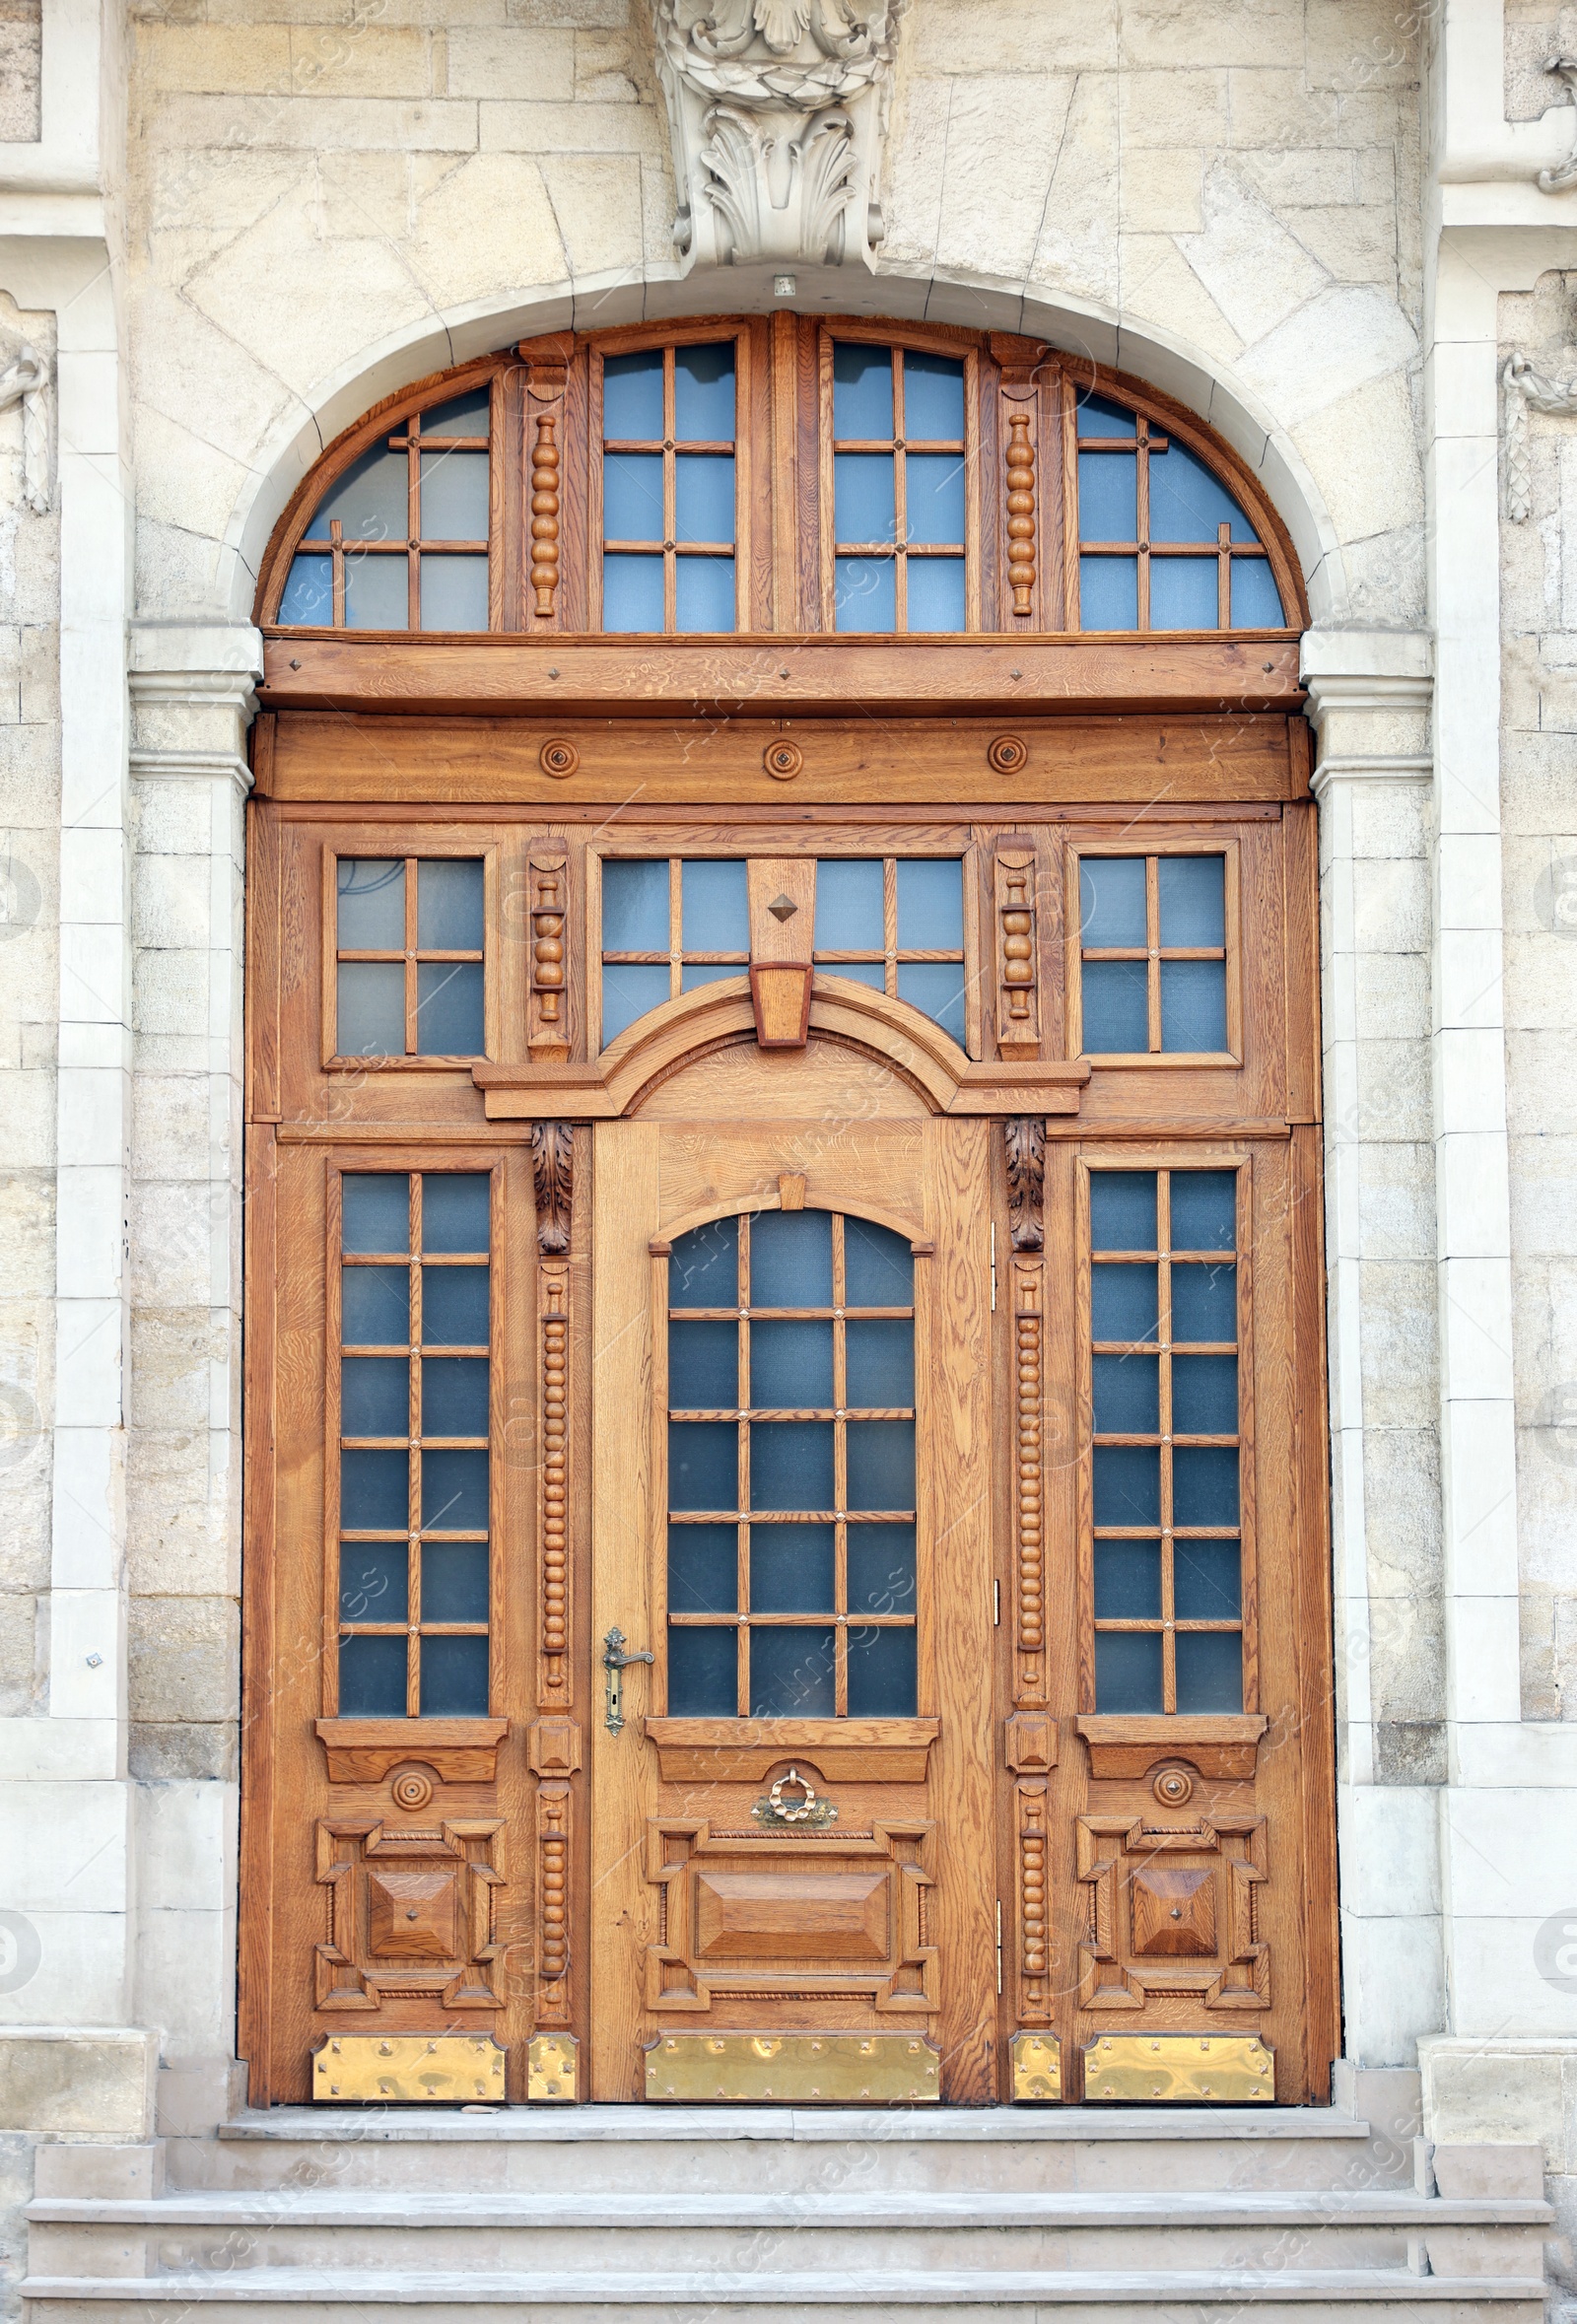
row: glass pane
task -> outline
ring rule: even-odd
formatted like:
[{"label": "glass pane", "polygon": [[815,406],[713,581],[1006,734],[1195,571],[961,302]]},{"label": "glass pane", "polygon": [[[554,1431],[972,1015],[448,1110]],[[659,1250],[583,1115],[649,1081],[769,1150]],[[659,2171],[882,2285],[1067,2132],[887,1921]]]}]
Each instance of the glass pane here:
[{"label": "glass pane", "polygon": [[796,1625],[753,1627],[750,1634],[750,1713],[752,1717],[829,1717],[835,1714],[836,1654],[835,1633],[830,1629]]},{"label": "glass pane", "polygon": [[1134,412],[1093,395],[1087,395],[1078,400],[1076,407],[1076,429],[1079,437],[1133,438],[1135,434]]},{"label": "glass pane", "polygon": [[676,455],[676,540],[714,545],[732,543],[735,537],[735,476],[733,456],[699,454]]},{"label": "glass pane", "polygon": [[962,632],[966,627],[965,567],[963,558],[916,558],[908,560],[907,629],[912,633]]},{"label": "glass pane", "polygon": [[421,1562],[421,1617],[424,1622],[487,1621],[489,1614],[489,1550],[486,1542],[432,1542],[424,1544]]},{"label": "glass pane", "polygon": [[1138,947],[1147,946],[1145,859],[1141,856],[1101,857],[1085,856],[1080,859],[1081,943],[1091,949]]},{"label": "glass pane", "polygon": [[1221,1053],[1227,1050],[1225,962],[1161,961],[1160,968],[1161,1045],[1163,1052],[1198,1053]]},{"label": "glass pane", "polygon": [[896,627],[896,588],[893,559],[858,559],[839,557],[835,566],[836,629],[841,632],[891,633]]},{"label": "glass pane", "polygon": [[404,554],[347,553],[344,563],[346,625],[352,628],[402,631],[409,627],[408,559]]},{"label": "glass pane", "polygon": [[483,863],[479,858],[424,859],[418,867],[418,947],[424,950],[481,950],[483,946]]},{"label": "glass pane", "polygon": [[1097,1434],[1153,1434],[1159,1431],[1159,1360],[1155,1356],[1136,1354],[1096,1354],[1093,1359],[1093,1428]]},{"label": "glass pane", "polygon": [[424,452],[421,457],[421,527],[424,540],[485,542],[489,539],[489,458],[485,452],[446,450]]},{"label": "glass pane", "polygon": [[488,1638],[476,1635],[455,1637],[424,1637],[421,1643],[420,1675],[420,1705],[422,1716],[485,1716],[488,1709]]},{"label": "glass pane", "polygon": [[855,1510],[873,1509],[901,1511],[915,1507],[915,1426],[913,1422],[851,1422],[847,1426],[848,1509]]},{"label": "glass pane", "polygon": [[602,970],[602,1044],[605,1049],[642,1016],[669,999],[669,972],[665,966],[607,966]]},{"label": "glass pane", "polygon": [[405,951],[405,865],[403,860],[340,858],[337,864],[337,944],[340,951]]},{"label": "glass pane", "polygon": [[1137,541],[1136,482],[1136,456],[1120,453],[1080,452],[1078,456],[1079,535],[1081,541],[1114,543]]},{"label": "glass pane", "polygon": [[738,1403],[738,1326],[718,1322],[670,1322],[668,1332],[669,1397],[670,1408],[694,1410],[737,1409]]},{"label": "glass pane", "polygon": [[480,1056],[485,1050],[483,964],[439,962],[417,965],[416,1054],[434,1056]]},{"label": "glass pane", "polygon": [[1158,1713],[1163,1710],[1162,1642],[1160,1633],[1098,1632],[1095,1639],[1096,1702],[1098,1712]]},{"label": "glass pane", "polygon": [[1131,1343],[1154,1337],[1157,1329],[1158,1309],[1157,1269],[1154,1265],[1098,1263],[1091,1266],[1091,1323],[1093,1340]]},{"label": "glass pane", "polygon": [[743,977],[747,974],[745,964],[700,964],[688,963],[681,968],[680,976],[681,991],[688,992],[705,985]]},{"label": "glass pane", "polygon": [[1147,966],[1144,961],[1083,961],[1081,968],[1082,1050],[1086,1055],[1127,1055],[1148,1051],[1148,996]]},{"label": "glass pane", "polygon": [[1171,1250],[1231,1251],[1236,1245],[1236,1172],[1225,1171],[1174,1171],[1170,1179]]},{"label": "glass pane", "polygon": [[849,1613],[914,1614],[916,1604],[916,1530],[913,1522],[880,1522],[849,1526],[847,1533],[847,1601]]},{"label": "glass pane", "polygon": [[734,1526],[690,1525],[668,1528],[668,1601],[670,1612],[732,1612],[737,1610],[737,1532]]},{"label": "glass pane", "polygon": [[1241,1613],[1240,1545],[1237,1540],[1178,1539],[1174,1544],[1174,1593],[1176,1613],[1179,1619],[1235,1620]]},{"label": "glass pane", "polygon": [[489,1360],[485,1357],[444,1357],[425,1358],[422,1369],[422,1430],[424,1437],[486,1437],[488,1433]]},{"label": "glass pane", "polygon": [[816,949],[821,952],[856,951],[882,951],[885,943],[883,909],[883,866],[880,860],[857,859],[820,859],[816,867]]},{"label": "glass pane", "polygon": [[1150,561],[1150,626],[1152,630],[1212,630],[1218,627],[1218,568],[1216,559],[1152,557]]},{"label": "glass pane", "polygon": [[663,540],[663,461],[660,453],[605,455],[603,473],[604,536],[608,541],[657,543]]},{"label": "glass pane", "polygon": [[405,975],[403,965],[340,962],[337,971],[337,1053],[343,1057],[404,1056],[405,1052]]},{"label": "glass pane", "polygon": [[669,1628],[667,1644],[668,1714],[683,1717],[733,1717],[737,1715],[737,1660],[735,1628],[675,1626]]},{"label": "glass pane", "polygon": [[965,537],[965,471],[962,455],[950,453],[909,453],[906,464],[907,540],[923,544],[963,544]]},{"label": "glass pane", "polygon": [[848,1639],[848,1713],[855,1717],[913,1717],[917,1709],[917,1650],[915,1629],[908,1625],[900,1627],[850,1628]]},{"label": "glass pane", "polygon": [[860,983],[875,991],[885,991],[885,966],[881,963],[827,962],[819,968],[817,974],[837,976]]},{"label": "glass pane", "polygon": [[963,950],[963,900],[961,860],[940,858],[900,861],[896,867],[897,895],[897,939],[900,950]]},{"label": "glass pane", "polygon": [[660,633],[664,626],[663,562],[660,556],[605,555],[603,562],[603,631],[622,633],[648,632]]},{"label": "glass pane", "polygon": [[425,1269],[422,1282],[423,1344],[452,1346],[487,1346],[489,1337],[489,1273],[484,1267],[461,1266]]},{"label": "glass pane", "polygon": [[360,457],[321,500],[306,532],[309,539],[329,540],[331,519],[339,518],[345,541],[403,541],[407,536],[408,509],[408,461],[405,451],[391,451],[381,444]]},{"label": "glass pane", "polygon": [[409,1247],[409,1180],[405,1174],[380,1174],[373,1175],[347,1175],[341,1179],[342,1249],[350,1254],[405,1254]]},{"label": "glass pane", "polygon": [[834,346],[834,435],[836,439],[891,439],[893,432],[892,364],[889,349],[839,341]]},{"label": "glass pane", "polygon": [[401,1266],[343,1267],[341,1281],[341,1338],[346,1345],[403,1345],[409,1341],[409,1270]]},{"label": "glass pane", "polygon": [[491,392],[486,385],[420,414],[420,436],[476,437],[486,438],[489,434]]},{"label": "glass pane", "polygon": [[[1231,615],[1233,628],[1277,628],[1286,626],[1286,618],[1268,559],[1233,559],[1231,566]],[[293,567],[292,583],[294,587],[295,572]],[[289,618],[308,619],[303,615]],[[281,620],[288,618],[282,611]]]},{"label": "glass pane", "polygon": [[1079,561],[1079,628],[1086,632],[1128,632],[1137,629],[1137,564],[1134,558],[1104,556],[1082,556]]},{"label": "glass pane", "polygon": [[409,1523],[408,1457],[403,1451],[345,1450],[341,1455],[341,1526],[348,1531],[406,1531]]},{"label": "glass pane", "polygon": [[607,441],[660,441],[663,435],[662,392],[662,351],[654,349],[606,358],[603,369],[603,434]]},{"label": "glass pane", "polygon": [[916,1007],[941,1026],[961,1048],[966,1036],[964,968],[961,964],[900,964],[897,971],[898,997]]},{"label": "glass pane", "polygon": [[1204,1447],[1177,1447],[1173,1456],[1173,1489],[1174,1523],[1180,1526],[1236,1526],[1239,1517],[1238,1455],[1236,1449]]},{"label": "glass pane", "polygon": [[962,442],[964,434],[964,367],[960,360],[923,352],[905,351],[903,368],[906,438],[912,442]]},{"label": "glass pane", "polygon": [[1235,1356],[1179,1356],[1174,1357],[1172,1372],[1173,1427],[1176,1434],[1235,1435],[1238,1416],[1237,1360]]},{"label": "glass pane", "polygon": [[405,1437],[408,1432],[408,1365],[404,1358],[346,1358],[341,1366],[341,1434],[346,1437]]},{"label": "glass pane", "polygon": [[1172,1298],[1172,1336],[1175,1341],[1235,1341],[1237,1334],[1236,1272],[1233,1265],[1174,1262],[1171,1272]]},{"label": "glass pane", "polygon": [[800,1308],[832,1305],[831,1214],[823,1210],[807,1209],[797,1212],[764,1211],[752,1220],[750,1243],[751,1308]]},{"label": "glass pane", "polygon": [[442,1532],[486,1532],[488,1528],[488,1454],[484,1451],[447,1450],[424,1453],[422,1460],[422,1520],[424,1529]]},{"label": "glass pane", "polygon": [[836,539],[841,543],[868,545],[893,542],[896,532],[895,492],[895,458],[889,453],[839,453],[835,455],[835,512]]},{"label": "glass pane", "polygon": [[1179,1633],[1176,1638],[1176,1683],[1177,1711],[1183,1713],[1242,1711],[1241,1638],[1234,1632]]},{"label": "glass pane", "polygon": [[1196,456],[1173,440],[1164,453],[1152,450],[1149,463],[1150,538],[1162,542],[1215,542],[1223,520],[1231,527],[1230,538],[1237,543],[1252,543],[1257,538],[1234,499]]},{"label": "glass pane", "polygon": [[339,1648],[339,1715],[343,1717],[403,1717],[406,1713],[406,1640],[402,1637],[360,1637],[342,1639]]},{"label": "glass pane", "polygon": [[669,952],[669,867],[666,859],[631,860],[607,859],[602,866],[602,949],[606,952]]},{"label": "glass pane", "polygon": [[488,1173],[427,1174],[423,1181],[423,1245],[426,1253],[450,1254],[484,1253],[490,1249],[490,1208],[491,1179]]},{"label": "glass pane", "polygon": [[1094,1484],[1094,1523],[1099,1527],[1127,1527],[1160,1523],[1160,1449],[1135,1446],[1097,1446],[1093,1455]]},{"label": "glass pane", "polygon": [[1156,1249],[1156,1175],[1152,1172],[1099,1172],[1090,1174],[1091,1248],[1095,1251],[1147,1251]]},{"label": "glass pane", "polygon": [[1224,881],[1224,857],[1209,854],[1161,856],[1157,862],[1160,937],[1162,948],[1220,947],[1225,945]]},{"label": "glass pane", "polygon": [[670,1423],[668,1434],[669,1458],[669,1508],[676,1511],[707,1510],[735,1510],[738,1505],[738,1431],[735,1424],[723,1422]]},{"label": "glass pane", "polygon": [[357,1622],[405,1622],[408,1617],[408,1544],[403,1540],[386,1542],[342,1542],[340,1554],[340,1613],[343,1620]]},{"label": "glass pane", "polygon": [[732,632],[736,625],[735,569],[732,558],[687,556],[676,560],[676,627],[679,632]]},{"label": "glass pane", "polygon": [[674,358],[676,437],[681,442],[733,440],[735,433],[734,345],[733,341],[677,347]]},{"label": "glass pane", "polygon": [[750,1427],[751,1507],[757,1510],[827,1511],[834,1507],[833,1429],[832,1422],[759,1422]]},{"label": "glass pane", "polygon": [[682,947],[685,952],[750,952],[746,863],[742,860],[686,860],[682,866]]},{"label": "glass pane", "polygon": [[280,626],[329,627],[333,624],[332,559],[326,556],[307,552],[294,557],[277,616]]},{"label": "glass pane", "polygon": [[910,1307],[913,1303],[913,1257],[906,1239],[888,1229],[862,1218],[847,1217],[845,1224],[846,1304],[850,1307]]},{"label": "glass pane", "polygon": [[785,1524],[752,1526],[750,1537],[750,1603],[752,1612],[835,1612],[835,1532],[831,1525]]},{"label": "glass pane", "polygon": [[847,1326],[847,1396],[850,1408],[911,1407],[915,1401],[914,1335],[912,1323],[898,1320],[851,1321]]},{"label": "glass pane", "polygon": [[833,1327],[831,1322],[779,1322],[753,1323],[750,1337],[750,1391],[752,1407],[777,1409],[827,1408],[833,1403]]},{"label": "glass pane", "polygon": [[1094,1612],[1097,1619],[1160,1619],[1162,1608],[1161,1572],[1161,1548],[1159,1540],[1141,1541],[1097,1540],[1094,1545]]},{"label": "glass pane", "polygon": [[423,558],[421,569],[421,627],[423,632],[485,632],[489,626],[488,559],[483,555],[436,555]]},{"label": "glass pane", "polygon": [[668,1268],[668,1297],[670,1306],[677,1309],[712,1308],[734,1309],[738,1304],[738,1220],[730,1215],[707,1223],[674,1241]]}]

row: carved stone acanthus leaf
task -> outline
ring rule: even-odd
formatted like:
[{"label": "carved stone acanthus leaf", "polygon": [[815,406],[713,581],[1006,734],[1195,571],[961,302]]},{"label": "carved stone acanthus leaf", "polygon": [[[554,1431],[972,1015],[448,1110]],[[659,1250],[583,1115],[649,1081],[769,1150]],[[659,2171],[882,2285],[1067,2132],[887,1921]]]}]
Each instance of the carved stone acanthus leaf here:
[{"label": "carved stone acanthus leaf", "polygon": [[46,513],[51,504],[51,435],[48,393],[50,381],[48,364],[27,340],[0,342],[0,413],[21,404],[23,418],[24,501],[33,513]]},{"label": "carved stone acanthus leaf", "polygon": [[1041,1250],[1045,1241],[1042,1218],[1045,1163],[1045,1121],[1039,1117],[1007,1119],[1005,1132],[1010,1233],[1013,1250]]},{"label": "carved stone acanthus leaf", "polygon": [[1532,468],[1528,422],[1529,408],[1553,416],[1577,416],[1577,382],[1557,383],[1536,370],[1530,357],[1514,351],[1506,360],[1501,373],[1504,418],[1506,512],[1510,522],[1525,522],[1532,510]]},{"label": "carved stone acanthus leaf", "polygon": [[[1574,131],[1572,150],[1558,166],[1539,171],[1537,181],[1540,189],[1547,194],[1566,190],[1577,184],[1577,131]],[[1543,68],[1546,73],[1558,76],[1563,83],[1573,105],[1577,107],[1577,58],[1565,55],[1557,55],[1546,60]]]},{"label": "carved stone acanthus leaf", "polygon": [[887,127],[897,25],[905,0],[651,0],[657,68],[669,113],[679,206],[673,235],[679,249],[701,264],[761,261],[840,264],[855,255],[868,265],[885,230],[878,200],[881,153]]},{"label": "carved stone acanthus leaf", "polygon": [[530,1137],[538,1227],[538,1247],[543,1256],[562,1255],[570,1250],[573,1192],[574,1125],[543,1121],[532,1126]]}]

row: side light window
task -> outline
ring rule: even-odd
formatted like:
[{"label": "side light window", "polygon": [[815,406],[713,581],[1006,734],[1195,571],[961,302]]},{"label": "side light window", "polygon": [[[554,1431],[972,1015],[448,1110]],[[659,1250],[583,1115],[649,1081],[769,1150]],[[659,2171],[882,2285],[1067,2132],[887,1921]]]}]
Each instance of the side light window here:
[{"label": "side light window", "polygon": [[1086,855],[1079,858],[1081,1054],[1219,1056],[1229,1051],[1226,857],[1215,854]]},{"label": "side light window", "polygon": [[336,1053],[341,1057],[472,1057],[486,1054],[484,866],[481,858],[340,858],[336,866]]}]

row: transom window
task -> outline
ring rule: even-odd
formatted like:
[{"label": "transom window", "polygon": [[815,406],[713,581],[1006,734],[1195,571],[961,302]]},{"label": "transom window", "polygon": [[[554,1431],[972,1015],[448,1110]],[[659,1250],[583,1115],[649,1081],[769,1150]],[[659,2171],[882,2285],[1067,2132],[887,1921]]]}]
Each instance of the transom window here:
[{"label": "transom window", "polygon": [[962,860],[955,858],[886,858],[876,859],[820,859],[817,864],[815,965],[836,975],[851,978],[905,1000],[938,1023],[963,1047],[966,1037]]},{"label": "transom window", "polygon": [[1215,853],[1163,854],[1082,855],[1078,858],[1080,936],[1077,962],[1082,1055],[1224,1055],[1233,1049],[1229,1019],[1226,856]]},{"label": "transom window", "polygon": [[1139,413],[1096,395],[1080,400],[1077,416],[1079,624],[1085,630],[1201,630],[1279,627],[1285,617],[1264,547],[1236,501],[1198,456]]},{"label": "transom window", "polygon": [[336,1054],[341,1057],[471,1057],[485,1053],[484,865],[480,858],[341,858],[336,864]]},{"label": "transom window", "polygon": [[832,444],[836,626],[840,631],[957,632],[966,629],[966,515],[965,367],[963,361],[921,351],[837,340],[832,355]]},{"label": "transom window", "polygon": [[484,631],[489,627],[490,470],[489,465],[490,387],[485,385],[451,401],[411,415],[353,463],[320,500],[292,562],[277,618],[284,625],[448,632]]},{"label": "transom window", "polygon": [[338,1272],[339,1715],[345,1717],[485,1715],[489,1705],[490,1178],[486,1173],[349,1174],[340,1180],[341,1263]]},{"label": "transom window", "polygon": [[916,1708],[916,1467],[913,1257],[903,1237],[861,1218],[809,1209],[722,1218],[675,1240],[668,1265],[668,1710],[671,1715],[784,1717],[913,1715]]},{"label": "transom window", "polygon": [[602,366],[602,628],[622,632],[732,632],[735,622],[735,353],[732,341],[646,350],[607,357]]},{"label": "transom window", "polygon": [[1243,1603],[1240,1493],[1237,1174],[1226,1170],[1096,1171],[1089,1175],[1093,1555],[1096,1707],[1099,1712],[1235,1712],[1241,1710]]}]

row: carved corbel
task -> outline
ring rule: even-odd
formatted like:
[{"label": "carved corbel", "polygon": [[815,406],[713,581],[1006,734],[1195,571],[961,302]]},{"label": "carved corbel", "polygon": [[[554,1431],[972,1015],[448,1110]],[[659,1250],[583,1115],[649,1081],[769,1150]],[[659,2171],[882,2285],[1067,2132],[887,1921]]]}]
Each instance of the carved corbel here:
[{"label": "carved corbel", "polygon": [[[1512,523],[1525,522],[1532,509],[1532,481],[1528,416],[1530,408],[1551,416],[1577,416],[1577,382],[1557,383],[1536,370],[1530,357],[1514,351],[1506,360],[1501,373],[1504,419],[1506,514]],[[1572,182],[1577,182],[1577,157],[1574,158]]]},{"label": "carved corbel", "polygon": [[52,436],[49,405],[50,373],[48,364],[27,340],[0,345],[0,412],[21,405],[23,428],[23,475],[25,504],[34,513],[46,513],[51,504]]},{"label": "carved corbel", "polygon": [[[1541,191],[1547,193],[1563,191],[1577,184],[1577,117],[1574,117],[1573,142],[1572,149],[1565,160],[1557,166],[1540,171],[1537,181]],[[1557,55],[1545,61],[1543,71],[1560,76],[1573,106],[1577,108],[1577,58],[1565,55]]]}]

